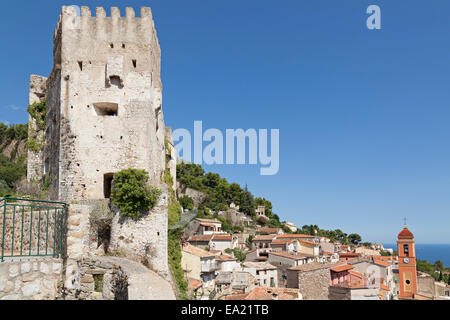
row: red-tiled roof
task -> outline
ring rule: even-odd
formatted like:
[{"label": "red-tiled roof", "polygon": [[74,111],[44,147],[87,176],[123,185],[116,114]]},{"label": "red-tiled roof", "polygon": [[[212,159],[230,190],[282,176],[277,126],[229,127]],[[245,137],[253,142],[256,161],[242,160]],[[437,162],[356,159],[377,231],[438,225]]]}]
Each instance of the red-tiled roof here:
[{"label": "red-tiled roof", "polygon": [[298,299],[299,291],[298,289],[280,288],[266,288],[258,287],[248,293],[244,294],[235,294],[227,297],[226,300],[260,300],[258,301],[267,300],[294,300]]},{"label": "red-tiled roof", "polygon": [[414,237],[411,231],[405,226],[403,230],[398,234],[398,239],[413,239]]},{"label": "red-tiled roof", "polygon": [[215,255],[214,254],[202,249],[196,247],[189,244],[183,246],[182,251],[196,256],[202,258],[206,258],[215,257]]},{"label": "red-tiled roof", "polygon": [[213,241],[215,240],[228,241],[232,241],[232,236],[230,235],[221,235],[215,234],[212,239]]},{"label": "red-tiled roof", "polygon": [[374,262],[376,264],[384,267],[388,267],[391,266],[391,263],[386,261],[378,260],[375,259]]},{"label": "red-tiled roof", "polygon": [[308,238],[315,238],[315,236],[300,234],[285,234],[283,235],[279,235],[278,234],[277,239],[285,239],[289,238],[293,239]]},{"label": "red-tiled roof", "polygon": [[213,235],[194,235],[188,238],[188,242],[208,242],[212,239]]},{"label": "red-tiled roof", "polygon": [[198,289],[201,287],[202,287],[202,282],[197,280],[191,279],[189,279],[189,289],[193,290],[197,290]]},{"label": "red-tiled roof", "polygon": [[332,271],[337,272],[341,272],[348,271],[354,269],[354,267],[349,265],[343,265],[339,266],[331,268]]},{"label": "red-tiled roof", "polygon": [[360,273],[352,270],[349,270],[349,273],[358,277],[362,278],[364,276]]}]

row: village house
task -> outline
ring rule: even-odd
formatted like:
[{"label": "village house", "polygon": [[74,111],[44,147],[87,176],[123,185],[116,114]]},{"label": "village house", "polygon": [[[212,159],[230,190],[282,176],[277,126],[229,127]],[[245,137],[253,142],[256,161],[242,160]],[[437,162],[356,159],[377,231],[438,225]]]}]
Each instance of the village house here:
[{"label": "village house", "polygon": [[391,262],[375,259],[368,260],[362,261],[350,264],[355,268],[353,270],[360,273],[369,280],[367,284],[380,287],[382,285],[389,287],[389,291],[393,296],[396,292],[396,286],[394,280],[393,266]]},{"label": "village house", "polygon": [[345,262],[350,263],[357,262],[361,260],[361,255],[360,253],[348,252],[339,252],[339,258],[341,262]]},{"label": "village house", "polygon": [[380,255],[380,251],[378,250],[374,250],[367,247],[361,246],[362,247],[358,247],[353,251],[356,253],[358,253],[362,255],[363,257],[368,256],[378,256]]},{"label": "village house", "polygon": [[278,282],[279,286],[285,287],[287,284],[287,275],[286,271],[288,268],[310,263],[314,262],[314,257],[301,254],[295,254],[284,251],[273,251],[269,253],[268,262],[272,265],[277,267],[278,271]]},{"label": "village house", "polygon": [[237,260],[237,259],[226,254],[220,253],[219,254],[215,253],[215,257],[217,269],[219,271],[225,272],[229,272],[237,270],[242,270],[241,265]]},{"label": "village house", "polygon": [[259,228],[257,232],[260,234],[275,235],[280,235],[284,234],[283,230],[280,228],[276,228],[263,227]]},{"label": "village house", "polygon": [[252,274],[258,280],[260,287],[278,287],[278,276],[277,267],[274,266],[266,262],[243,262],[243,270]]},{"label": "village house", "polygon": [[187,240],[188,243],[194,246],[205,250],[209,248],[211,240],[213,236],[214,235],[191,235]]},{"label": "village house", "polygon": [[288,252],[297,253],[301,251],[301,246],[299,241],[298,240],[284,239],[274,239],[271,243],[271,245],[272,251],[281,252],[279,251],[284,251]]},{"label": "village house", "polygon": [[327,252],[322,250],[319,258],[318,261],[320,263],[336,263],[340,261],[338,253]]},{"label": "village house", "polygon": [[312,256],[316,258],[316,260],[318,260],[320,255],[320,245],[315,242],[303,240],[299,240],[300,246],[299,254],[300,253],[307,255]]},{"label": "village house", "polygon": [[215,282],[216,285],[217,299],[219,299],[235,294],[241,294],[248,293],[259,285],[259,281],[251,274],[245,271],[233,270],[235,271],[218,271]]},{"label": "village house", "polygon": [[298,229],[293,223],[289,222],[286,222],[282,224],[289,229],[292,233],[294,233],[298,231]]},{"label": "village house", "polygon": [[186,276],[186,278],[195,280],[202,281],[204,288],[210,290],[214,289],[214,282],[216,269],[215,254],[209,252],[196,247],[189,244],[185,244],[182,248],[182,260],[181,264]]},{"label": "village house", "polygon": [[299,289],[300,292],[304,300],[329,300],[329,289],[331,281],[330,269],[336,266],[336,264],[322,264],[315,262],[313,263],[305,264],[290,268],[286,270],[287,278],[287,287],[292,288]]},{"label": "village house", "polygon": [[315,241],[316,237],[311,235],[297,234],[282,234],[284,235],[279,235],[275,238],[279,240],[285,239],[294,240],[298,240]]},{"label": "village house", "polygon": [[343,264],[332,268],[330,270],[331,281],[330,285],[332,286],[347,285],[351,287],[357,287],[364,286],[364,287],[368,286],[368,282],[361,273],[354,271],[355,267],[347,264]]},{"label": "village house", "polygon": [[195,234],[200,235],[207,235],[220,234],[224,233],[222,230],[222,224],[220,221],[216,220],[204,219],[197,218],[190,223],[194,226]]},{"label": "village house", "polygon": [[237,238],[227,234],[214,234],[211,239],[209,245],[210,250],[215,250],[224,251],[228,249],[234,249],[236,248],[238,244],[238,240]]}]

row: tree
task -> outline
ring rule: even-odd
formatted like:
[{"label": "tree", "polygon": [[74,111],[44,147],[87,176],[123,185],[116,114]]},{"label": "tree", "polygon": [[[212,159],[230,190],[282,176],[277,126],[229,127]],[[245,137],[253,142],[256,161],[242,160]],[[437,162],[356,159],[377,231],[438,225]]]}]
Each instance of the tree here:
[{"label": "tree", "polygon": [[361,236],[355,233],[348,235],[348,239],[349,239],[351,243],[356,245],[359,244],[362,240]]},{"label": "tree", "polygon": [[437,271],[441,271],[445,269],[443,262],[441,260],[437,260],[434,264],[435,267]]},{"label": "tree", "polygon": [[180,205],[185,209],[189,210],[193,210],[194,208],[194,202],[192,198],[188,196],[185,196],[179,199],[179,201]]}]

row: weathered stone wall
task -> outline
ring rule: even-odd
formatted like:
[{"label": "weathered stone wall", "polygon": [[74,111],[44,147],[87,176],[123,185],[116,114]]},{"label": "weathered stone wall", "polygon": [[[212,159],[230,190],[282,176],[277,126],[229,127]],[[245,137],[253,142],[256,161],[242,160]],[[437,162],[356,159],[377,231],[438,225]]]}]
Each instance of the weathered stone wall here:
[{"label": "weathered stone wall", "polygon": [[[330,272],[330,267],[327,265],[320,266],[317,264],[309,264],[287,270],[287,288],[299,288],[304,300],[329,300]],[[306,269],[304,270],[297,270],[299,269]]]},{"label": "weathered stone wall", "polygon": [[106,258],[89,256],[85,255],[76,259],[69,259],[67,262],[63,288],[62,289],[62,298],[66,300],[128,300],[128,277],[123,271],[119,264],[110,261]]},{"label": "weathered stone wall", "polygon": [[59,284],[61,279],[62,263],[62,259],[47,259],[47,260],[16,262],[8,262],[0,263],[0,300],[55,300],[58,296]]},{"label": "weathered stone wall", "polygon": [[[44,173],[43,172],[44,168],[43,163],[43,149],[38,151],[30,150],[27,151],[27,180],[30,181],[34,180],[37,181],[42,179]],[[45,98],[47,89],[47,85],[46,84],[47,78],[41,76],[35,75],[30,75],[29,94],[29,105],[40,102]],[[29,139],[34,139],[37,144],[43,145],[45,140],[45,131],[42,131],[37,127],[35,119],[30,116],[29,115],[28,132]]]},{"label": "weathered stone wall", "polygon": [[330,273],[330,269],[328,268],[321,269],[305,272],[300,272],[298,276],[299,287],[300,291],[303,296],[304,300],[329,300]]},{"label": "weathered stone wall", "polygon": [[202,201],[208,197],[205,193],[189,188],[185,186],[181,183],[177,181],[177,186],[176,190],[177,192],[177,196],[180,198],[186,196],[188,196],[192,198],[194,202],[194,206],[197,208]]},{"label": "weathered stone wall", "polygon": [[54,46],[55,66],[48,82],[48,124],[50,128],[47,138],[49,145],[44,152],[50,166],[51,178],[55,181],[52,185],[52,197],[59,200],[105,199],[104,186],[104,175],[130,168],[148,170],[152,184],[159,184],[165,169],[165,138],[166,134],[162,110],[162,86],[160,76],[160,58],[161,54],[150,8],[142,8],[141,17],[137,19],[132,8],[127,8],[125,17],[120,17],[120,11],[116,8],[111,8],[111,17],[107,17],[104,8],[97,8],[96,17],[92,16],[87,6],[82,8],[80,18],[73,7],[63,7],[55,36]]},{"label": "weathered stone wall", "polygon": [[169,194],[166,186],[158,200],[158,204],[145,216],[137,221],[130,218],[120,218],[120,212],[116,211],[112,224],[111,231],[111,241],[108,250],[112,252],[116,251],[136,261],[142,262],[165,278],[167,278],[169,273],[168,262],[168,249],[167,245],[168,233],[168,208]]}]

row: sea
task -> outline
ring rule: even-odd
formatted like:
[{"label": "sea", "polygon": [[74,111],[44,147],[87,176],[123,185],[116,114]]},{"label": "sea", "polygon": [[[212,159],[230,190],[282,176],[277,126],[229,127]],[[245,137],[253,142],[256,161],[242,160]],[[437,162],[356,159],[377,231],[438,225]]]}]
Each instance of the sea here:
[{"label": "sea", "polygon": [[[444,263],[445,267],[450,267],[450,244],[415,244],[416,252],[416,257],[421,260],[426,260],[431,263],[433,263],[440,259]],[[382,244],[386,248],[391,248],[397,250],[397,244]]]}]

